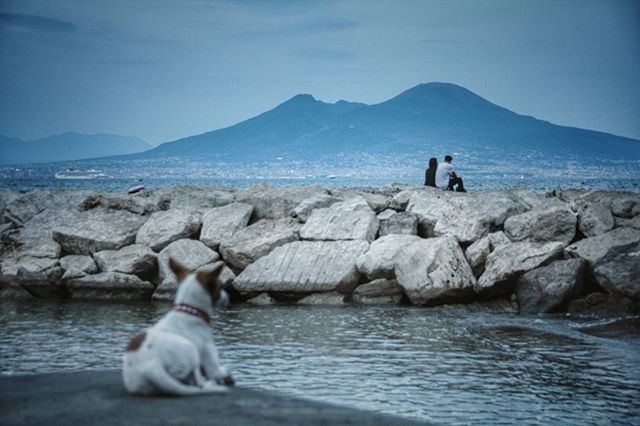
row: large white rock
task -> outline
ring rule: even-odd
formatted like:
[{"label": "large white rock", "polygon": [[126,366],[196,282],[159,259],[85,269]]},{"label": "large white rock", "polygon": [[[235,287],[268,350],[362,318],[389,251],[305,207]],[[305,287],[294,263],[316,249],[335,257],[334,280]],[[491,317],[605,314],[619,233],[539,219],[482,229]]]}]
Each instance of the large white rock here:
[{"label": "large white rock", "polygon": [[484,272],[478,280],[475,287],[476,292],[494,295],[511,293],[517,278],[522,274],[546,263],[560,255],[564,247],[564,243],[556,242],[541,243],[537,242],[522,241],[498,247],[488,256]]},{"label": "large white rock", "polygon": [[149,300],[155,288],[151,283],[143,281],[136,276],[124,274],[116,272],[104,272],[93,275],[89,275],[71,280],[66,283],[66,287],[70,296],[75,299],[86,299]]},{"label": "large white rock", "polygon": [[225,206],[211,209],[206,211],[202,217],[202,227],[200,236],[200,240],[212,249],[217,250],[222,242],[230,238],[237,232],[247,227],[253,211],[253,206],[245,203],[232,203]]},{"label": "large white rock", "polygon": [[263,219],[235,233],[231,238],[220,245],[220,253],[226,262],[239,270],[243,269],[263,256],[267,255],[275,248],[292,241],[298,240],[298,233],[300,229],[300,224],[292,219],[288,218],[275,220]]},{"label": "large white rock", "polygon": [[237,194],[236,200],[250,204],[254,206],[254,219],[275,219],[291,217],[294,210],[302,201],[318,194],[327,194],[327,190],[318,185],[294,188],[279,188],[264,184],[258,184],[244,191]]},{"label": "large white rock", "polygon": [[507,192],[465,193],[460,193],[449,191],[420,191],[412,194],[407,207],[407,212],[416,214],[419,221],[419,235],[424,236],[453,236],[462,244],[470,244],[488,234],[491,230],[502,226],[507,217],[524,212],[528,207]]},{"label": "large white rock", "polygon": [[95,253],[93,257],[101,272],[119,272],[138,276],[142,279],[151,279],[157,273],[157,255],[147,246],[140,244],[135,244],[116,250],[106,250]]},{"label": "large white rock", "polygon": [[313,210],[307,221],[300,231],[300,238],[308,240],[366,240],[370,242],[375,239],[379,226],[377,217],[371,209],[364,198],[358,196],[350,198],[342,202],[336,203],[327,208],[322,208]]},{"label": "large white rock", "polygon": [[640,230],[626,227],[619,227],[608,232],[597,236],[581,240],[567,247],[566,251],[570,256],[583,258],[593,265],[603,260],[608,255],[613,255],[621,249],[628,245],[640,241]]},{"label": "large white rock", "polygon": [[541,242],[559,241],[567,245],[574,239],[576,231],[576,225],[577,221],[575,213],[567,206],[541,210],[534,210],[509,217],[504,223],[504,233],[513,241],[518,241],[527,240]]},{"label": "large white rock", "polygon": [[174,241],[191,237],[199,231],[201,224],[201,215],[194,211],[174,209],[153,213],[148,221],[139,229],[136,238],[136,244],[143,244],[158,252]]},{"label": "large white rock", "polygon": [[200,267],[213,263],[219,260],[219,255],[208,247],[203,243],[197,240],[185,239],[181,239],[170,244],[159,253],[157,258],[158,266],[158,273],[159,281],[163,282],[166,278],[175,281],[175,277],[169,266],[169,259],[172,258],[188,269],[194,271]]},{"label": "large white rock", "polygon": [[365,240],[354,241],[297,241],[278,247],[270,253],[247,267],[234,281],[233,286],[241,293],[261,292],[266,291],[302,293],[334,291],[338,286],[344,286],[359,282],[359,275],[356,266],[356,258],[366,251],[369,245]]},{"label": "large white rock", "polygon": [[191,185],[180,185],[166,188],[155,191],[157,196],[170,199],[170,207],[174,209],[178,209],[196,211],[202,212],[209,209],[222,206],[231,203],[235,200],[235,193],[233,189],[223,187],[219,187]]},{"label": "large white rock", "polygon": [[170,207],[171,201],[169,195],[161,195],[155,192],[142,191],[134,194],[118,193],[94,193],[87,196],[81,204],[81,210],[89,210],[97,207],[101,207],[116,210],[126,210],[133,213],[141,215],[150,215],[158,211],[166,210]]},{"label": "large white rock", "polygon": [[395,264],[398,256],[404,255],[404,249],[410,244],[422,240],[419,236],[412,235],[392,234],[380,238],[374,241],[370,246],[368,251],[357,259],[356,264],[359,271],[371,280],[379,278],[395,278]]},{"label": "large white rock", "polygon": [[377,215],[379,222],[379,237],[392,234],[400,234],[417,235],[418,231],[418,219],[414,214],[403,212],[397,212],[391,209],[387,209]]},{"label": "large white rock", "polygon": [[547,266],[539,267],[524,274],[517,281],[516,292],[521,313],[546,313],[560,310],[570,300],[583,296],[587,287],[586,280],[587,263],[581,259],[558,260]]},{"label": "large white rock", "polygon": [[471,270],[457,241],[454,237],[441,237],[437,238],[423,239],[414,242],[405,247],[401,256],[397,256],[395,267],[395,273],[399,285],[412,303],[418,305],[433,305],[468,299],[472,296],[475,279]]},{"label": "large white rock", "polygon": [[53,204],[53,196],[50,191],[44,190],[34,190],[15,198],[6,204],[4,211],[4,217],[13,223],[17,226],[22,226],[33,217],[40,213]]},{"label": "large white rock", "polygon": [[23,256],[21,257],[7,257],[0,260],[0,270],[2,274],[11,275],[16,275],[18,270],[22,268],[29,272],[38,273],[42,273],[46,275],[50,275],[55,272],[54,270],[59,268],[59,260],[55,258],[44,258],[28,256]]},{"label": "large white rock", "polygon": [[66,223],[56,226],[53,230],[53,239],[60,244],[67,254],[92,254],[99,251],[111,249],[115,250],[133,243],[137,232],[147,218],[125,211],[114,211],[99,209],[94,209],[89,211],[75,213],[75,216]]},{"label": "large white rock", "polygon": [[603,234],[614,228],[615,224],[615,221],[609,205],[602,203],[592,202],[588,203],[584,202],[578,202],[578,228],[586,237],[591,237]]},{"label": "large white rock", "polygon": [[303,223],[307,221],[308,218],[312,211],[319,208],[323,208],[328,207],[337,202],[342,201],[342,199],[335,197],[335,196],[323,193],[318,193],[304,200],[299,204],[295,208],[293,212],[293,216]]},{"label": "large white rock", "polygon": [[480,276],[484,271],[486,260],[491,252],[491,244],[488,236],[485,236],[471,244],[465,251],[465,256],[475,276]]},{"label": "large white rock", "polygon": [[[166,275],[163,281],[158,285],[153,294],[152,299],[154,300],[173,301],[175,298],[175,294],[179,284],[175,276],[171,272],[171,275]],[[220,274],[218,280],[223,287],[225,287],[231,283],[235,279],[235,275],[225,264]],[[193,272],[201,272],[210,271],[222,262],[214,262],[195,268]]]},{"label": "large white rock", "polygon": [[97,273],[98,269],[94,260],[91,256],[85,255],[70,255],[60,258],[60,266],[64,271],[63,280],[67,280],[72,278],[76,278],[91,274]]}]

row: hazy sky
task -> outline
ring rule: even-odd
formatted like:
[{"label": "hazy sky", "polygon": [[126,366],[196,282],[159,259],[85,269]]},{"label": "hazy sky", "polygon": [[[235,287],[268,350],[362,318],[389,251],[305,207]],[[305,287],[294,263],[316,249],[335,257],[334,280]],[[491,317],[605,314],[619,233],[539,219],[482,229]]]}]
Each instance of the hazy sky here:
[{"label": "hazy sky", "polygon": [[230,125],[265,111],[302,91],[328,103],[343,99],[377,104],[421,82],[444,81],[462,85],[495,103],[521,113],[561,124],[600,130],[640,139],[640,1],[307,1],[164,1],[62,0],[50,1],[0,0],[0,134],[29,139],[70,130],[90,133],[105,132],[138,136],[154,144]]}]

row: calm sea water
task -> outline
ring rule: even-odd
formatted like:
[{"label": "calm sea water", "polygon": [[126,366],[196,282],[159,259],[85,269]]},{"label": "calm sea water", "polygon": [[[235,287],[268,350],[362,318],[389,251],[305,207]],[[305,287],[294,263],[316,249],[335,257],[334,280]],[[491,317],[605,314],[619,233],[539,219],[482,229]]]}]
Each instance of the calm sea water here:
[{"label": "calm sea water", "polygon": [[[526,317],[507,314],[481,314],[453,308],[367,307],[250,306],[236,305],[217,313],[212,326],[223,359],[233,371],[239,386],[251,387],[445,424],[640,424],[640,318],[619,321],[552,316]],[[119,368],[122,350],[131,336],[154,322],[170,307],[166,304],[125,304],[35,301],[1,301],[0,306],[0,374],[9,374]]]}]

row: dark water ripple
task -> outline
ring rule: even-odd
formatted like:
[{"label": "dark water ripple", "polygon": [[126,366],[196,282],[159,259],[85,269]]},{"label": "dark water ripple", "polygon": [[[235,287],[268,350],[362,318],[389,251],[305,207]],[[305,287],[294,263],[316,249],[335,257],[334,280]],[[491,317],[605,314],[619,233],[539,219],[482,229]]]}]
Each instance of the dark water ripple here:
[{"label": "dark water ripple", "polygon": [[[417,309],[402,307],[261,307],[235,306],[217,314],[213,327],[223,358],[234,371],[237,381],[243,385],[446,424],[640,424],[640,319],[617,322],[561,317],[522,317],[506,315],[472,313],[443,308]],[[9,374],[88,369],[119,368],[121,352],[131,335],[153,322],[169,308],[163,304],[103,304],[70,302],[60,303],[29,302],[0,302],[0,374]]]}]

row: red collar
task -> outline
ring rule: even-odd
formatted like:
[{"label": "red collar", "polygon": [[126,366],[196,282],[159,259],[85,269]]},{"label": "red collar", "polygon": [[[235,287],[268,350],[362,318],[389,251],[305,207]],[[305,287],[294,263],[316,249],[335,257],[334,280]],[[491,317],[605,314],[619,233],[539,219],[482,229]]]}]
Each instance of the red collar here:
[{"label": "red collar", "polygon": [[190,315],[196,316],[203,320],[206,324],[210,324],[210,318],[209,314],[202,310],[198,308],[187,304],[180,303],[173,305],[173,309]]}]

